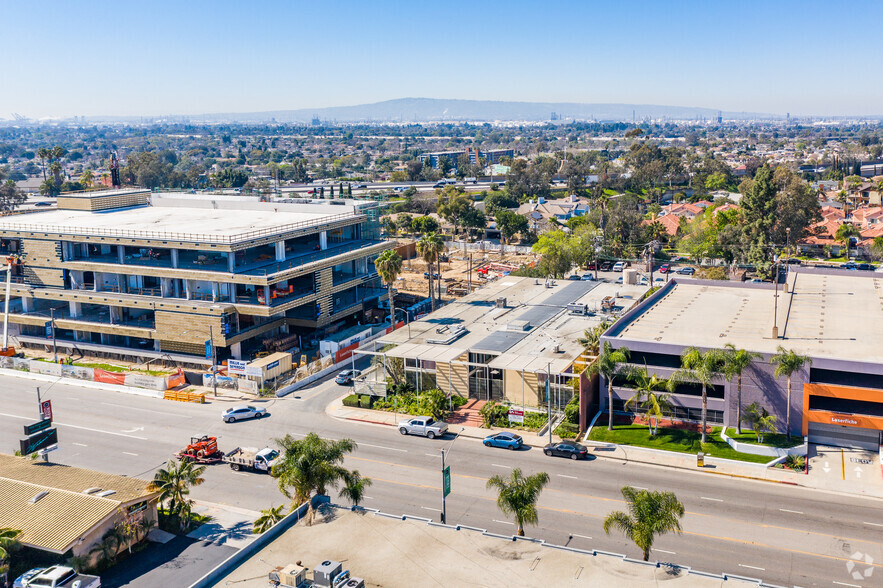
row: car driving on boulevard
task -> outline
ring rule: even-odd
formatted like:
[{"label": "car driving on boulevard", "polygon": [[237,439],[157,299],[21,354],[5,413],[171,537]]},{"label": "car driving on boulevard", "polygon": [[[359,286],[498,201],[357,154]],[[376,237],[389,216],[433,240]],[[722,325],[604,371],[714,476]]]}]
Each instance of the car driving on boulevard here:
[{"label": "car driving on boulevard", "polygon": [[501,432],[488,436],[483,440],[483,444],[487,447],[506,448],[504,449],[516,450],[521,448],[523,444],[523,440],[519,435],[508,432]]},{"label": "car driving on boulevard", "polygon": [[222,419],[227,423],[231,423],[235,421],[244,420],[255,418],[261,418],[267,416],[267,412],[265,408],[258,408],[250,405],[248,406],[238,406],[229,408],[222,412]]},{"label": "car driving on boulevard", "polygon": [[556,457],[568,457],[574,460],[583,459],[587,459],[588,455],[587,448],[577,443],[561,442],[560,443],[548,444],[543,449],[545,455]]},{"label": "car driving on boulevard", "polygon": [[335,379],[335,383],[339,385],[352,385],[355,378],[361,375],[361,370],[344,370],[339,373]]}]

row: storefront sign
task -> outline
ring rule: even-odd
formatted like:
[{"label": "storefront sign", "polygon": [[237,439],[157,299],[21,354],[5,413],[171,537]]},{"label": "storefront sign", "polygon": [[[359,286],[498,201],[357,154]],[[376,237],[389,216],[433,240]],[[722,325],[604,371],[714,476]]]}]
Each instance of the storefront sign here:
[{"label": "storefront sign", "polygon": [[508,418],[509,422],[524,423],[524,411],[520,409],[514,409],[510,408],[508,412]]}]

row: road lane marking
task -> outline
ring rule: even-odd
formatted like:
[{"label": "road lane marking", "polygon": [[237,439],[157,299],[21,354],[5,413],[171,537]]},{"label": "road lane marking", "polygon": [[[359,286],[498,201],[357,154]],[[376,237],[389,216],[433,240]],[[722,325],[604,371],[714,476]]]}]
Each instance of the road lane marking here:
[{"label": "road lane marking", "polygon": [[666,550],[662,549],[654,548],[653,551],[656,551],[669,554],[672,555],[676,555],[676,552]]},{"label": "road lane marking", "polygon": [[424,455],[437,458],[439,457],[439,454],[425,453]]},{"label": "road lane marking", "polygon": [[80,443],[74,442],[71,444],[74,445],[82,447],[88,447],[88,445]]},{"label": "road lane marking", "polygon": [[861,586],[853,584],[840,582],[838,581],[833,581],[833,584],[850,587],[853,588],[861,588]]},{"label": "road lane marking", "polygon": [[133,456],[137,457],[139,455],[135,453],[127,452],[123,451],[122,453],[126,455]]},{"label": "road lane marking", "polygon": [[154,413],[159,414],[165,417],[172,416],[172,417],[185,418],[189,419],[192,418],[190,415],[184,415],[176,413],[170,412],[166,412],[150,409],[138,407],[105,402],[101,402],[102,405],[111,406],[121,408],[128,410],[136,410]]},{"label": "road lane marking", "polygon": [[796,514],[805,514],[801,511],[798,511],[786,509],[780,509],[782,508],[778,509],[783,512],[786,512]]},{"label": "road lane marking", "polygon": [[492,463],[491,466],[494,467],[509,469],[511,469],[512,466],[497,464]]},{"label": "road lane marking", "polygon": [[724,501],[721,499],[706,497],[703,496],[699,498],[703,500],[722,502]]},{"label": "road lane marking", "polygon": [[883,527],[883,524],[876,523],[870,522],[865,521],[864,524],[875,526]]},{"label": "road lane marking", "polygon": [[441,512],[441,509],[437,509],[429,507],[422,506],[419,508],[426,510],[437,512]]},{"label": "road lane marking", "polygon": [[[62,423],[55,421],[55,425],[94,432],[123,437],[145,441],[149,440],[144,437],[109,431],[71,424]],[[25,417],[4,413],[0,413],[0,416],[25,420],[35,420],[31,417]]]},{"label": "road lane marking", "polygon": [[383,449],[400,452],[408,452],[408,450],[404,449],[393,448],[389,447],[369,444],[367,443],[359,442],[357,446],[363,446]]},{"label": "road lane marking", "polygon": [[765,568],[754,566],[743,564],[737,564],[741,567],[762,571],[765,571]]},{"label": "road lane marking", "polygon": [[374,497],[369,496],[365,496],[362,498],[370,500],[374,500]]},{"label": "road lane marking", "polygon": [[572,534],[573,537],[577,537],[586,539],[591,540],[592,538],[593,537],[577,534]]},{"label": "road lane marking", "polygon": [[563,474],[557,474],[557,476],[565,478],[577,480],[578,479],[577,477]]},{"label": "road lane marking", "polygon": [[509,525],[514,525],[514,523],[507,521],[502,521],[495,519],[493,519],[493,522]]},{"label": "road lane marking", "polygon": [[639,490],[647,490],[649,489],[645,487],[631,486],[633,488]]}]

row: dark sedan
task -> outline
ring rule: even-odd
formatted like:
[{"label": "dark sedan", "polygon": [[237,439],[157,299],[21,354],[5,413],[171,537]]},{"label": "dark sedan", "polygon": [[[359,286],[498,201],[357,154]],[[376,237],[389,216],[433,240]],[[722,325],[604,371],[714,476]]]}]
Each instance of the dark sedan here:
[{"label": "dark sedan", "polygon": [[562,443],[548,444],[544,447],[544,454],[548,456],[561,457],[568,457],[574,460],[583,459],[587,459],[588,455],[587,448],[577,443],[561,442]]}]

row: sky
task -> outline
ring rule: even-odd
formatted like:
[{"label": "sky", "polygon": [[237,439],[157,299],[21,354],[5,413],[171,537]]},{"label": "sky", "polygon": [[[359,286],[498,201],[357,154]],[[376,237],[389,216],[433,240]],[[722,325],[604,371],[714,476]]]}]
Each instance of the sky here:
[{"label": "sky", "polygon": [[883,2],[855,0],[849,2],[704,0],[559,1],[363,0],[354,1],[184,0],[44,2],[0,0],[0,118],[11,119],[14,112],[32,118],[101,115],[147,116],[277,110],[352,105],[408,97],[557,102],[654,104],[795,115],[846,115],[883,114],[883,77],[875,73],[879,63],[879,24],[883,15]]}]

